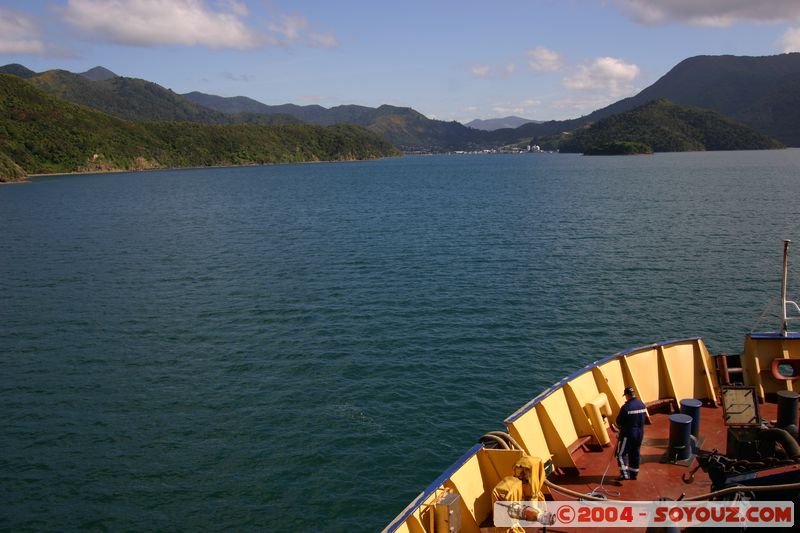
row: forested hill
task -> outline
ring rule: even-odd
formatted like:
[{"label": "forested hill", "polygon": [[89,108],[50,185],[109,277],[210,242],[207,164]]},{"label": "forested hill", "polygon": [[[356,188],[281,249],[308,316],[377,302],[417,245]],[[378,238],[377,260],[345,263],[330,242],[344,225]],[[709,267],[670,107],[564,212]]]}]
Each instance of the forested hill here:
[{"label": "forested hill", "polygon": [[150,81],[119,76],[104,68],[97,67],[85,73],[77,74],[62,70],[52,70],[36,73],[17,63],[0,67],[0,72],[17,75],[49,93],[124,119],[141,121],[164,120],[190,121],[208,124],[293,124],[306,123],[318,125],[351,124],[361,126],[379,135],[396,146],[409,150],[419,149],[435,151],[485,146],[489,141],[485,132],[467,127],[457,122],[447,122],[430,119],[410,108],[385,105],[374,108],[356,105],[345,105],[328,108],[315,105],[301,106],[290,104],[270,106],[246,97],[223,97],[196,92],[181,95]]},{"label": "forested hill", "polygon": [[257,164],[310,161],[367,159],[398,154],[388,142],[358,126],[342,125],[326,127],[307,125],[271,125],[252,124],[220,125],[164,121],[142,122],[124,120],[65,100],[45,92],[18,76],[0,74],[0,182],[24,178],[25,174],[148,169],[154,168]]},{"label": "forested hill", "polygon": [[74,103],[81,104],[120,118],[132,120],[163,120],[186,121],[214,124],[256,123],[265,124],[296,124],[302,121],[290,116],[277,114],[269,115],[248,113],[244,112],[230,115],[199,105],[180,95],[155,83],[145,80],[119,76],[99,66],[83,73],[77,74],[62,70],[51,70],[40,73],[35,73],[20,65],[7,65],[0,68],[0,72],[22,77],[40,89]]},{"label": "forested hill", "polygon": [[28,82],[45,91],[69,101],[87,106],[120,118],[134,120],[172,120],[202,122],[211,124],[228,122],[227,117],[221,113],[195,104],[155,83],[134,78],[118,77],[97,80],[93,80],[81,75],[62,70],[50,70],[28,78]]},{"label": "forested hill", "polygon": [[602,147],[622,143],[638,143],[657,152],[668,152],[718,150],[747,150],[781,148],[780,143],[752,129],[735,122],[715,112],[675,104],[664,99],[659,99],[627,112],[606,117],[587,128],[578,130],[567,140],[561,143],[561,151],[570,153],[603,152]]},{"label": "forested hill", "polygon": [[612,105],[606,111],[610,113],[620,112],[659,98],[665,98],[678,104],[713,110],[791,146],[800,146],[800,52],[766,57],[716,56],[697,56],[682,61],[655,83],[635,96]]}]

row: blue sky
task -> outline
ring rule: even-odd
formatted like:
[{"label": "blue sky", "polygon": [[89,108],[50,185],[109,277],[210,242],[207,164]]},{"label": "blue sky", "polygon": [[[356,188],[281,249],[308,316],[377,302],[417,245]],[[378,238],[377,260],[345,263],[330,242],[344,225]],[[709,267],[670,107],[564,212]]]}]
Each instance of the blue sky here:
[{"label": "blue sky", "polygon": [[148,79],[182,94],[193,90],[225,96],[247,96],[268,104],[318,104],[327,107],[344,104],[409,106],[432,118],[461,121],[510,115],[542,120],[574,118],[633,94],[651,84],[684,58],[702,54],[769,55],[800,50],[800,0],[500,0],[493,2],[435,0],[398,2],[346,0],[337,1],[215,0],[1,0],[0,5],[0,64],[20,63],[36,71],[60,68],[79,73],[100,64],[120,75]]}]

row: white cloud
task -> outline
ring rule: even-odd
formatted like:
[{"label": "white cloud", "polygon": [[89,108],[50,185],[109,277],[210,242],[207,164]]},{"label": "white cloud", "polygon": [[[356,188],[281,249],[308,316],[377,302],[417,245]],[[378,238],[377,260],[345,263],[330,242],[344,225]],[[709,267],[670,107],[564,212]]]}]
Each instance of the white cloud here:
[{"label": "white cloud", "polygon": [[796,52],[800,52],[800,28],[788,28],[781,38],[780,44],[783,52],[785,53]]},{"label": "white cloud", "polygon": [[497,116],[520,115],[527,113],[531,107],[535,107],[541,104],[541,100],[527,99],[520,102],[514,103],[499,103],[492,106],[492,110]]},{"label": "white cloud", "polygon": [[559,70],[563,67],[564,60],[563,56],[557,52],[541,46],[536,47],[525,52],[528,59],[528,65],[530,69],[536,72],[554,72]]},{"label": "white cloud", "polygon": [[597,94],[593,95],[582,95],[581,98],[570,96],[551,102],[550,107],[555,110],[564,111],[553,118],[560,119],[564,119],[573,118],[579,115],[584,115],[607,106],[618,100],[618,98],[608,95]]},{"label": "white cloud", "polygon": [[482,64],[473,64],[470,70],[472,74],[477,77],[487,79],[503,79],[516,72],[517,68],[515,63],[512,62],[502,66]]},{"label": "white cloud", "polygon": [[279,35],[282,42],[289,43],[303,43],[316,48],[334,48],[338,46],[338,40],[333,34],[329,33],[311,31],[308,19],[301,15],[293,14],[291,15],[281,15],[279,23],[270,23],[267,28],[272,32]]},{"label": "white cloud", "polygon": [[244,73],[242,74],[237,74],[225,71],[221,75],[222,78],[232,81],[249,83],[256,80],[256,77],[251,74]]},{"label": "white cloud", "polygon": [[301,36],[302,31],[308,26],[308,22],[307,18],[299,15],[281,15],[281,23],[271,23],[267,26],[271,31],[282,35],[290,42],[299,40]]},{"label": "white cloud", "polygon": [[339,43],[337,39],[334,35],[330,33],[326,33],[310,32],[308,36],[308,40],[310,45],[314,47],[321,48],[333,48],[337,47]]},{"label": "white cloud", "polygon": [[236,15],[240,17],[245,17],[249,15],[249,9],[247,5],[237,0],[219,0],[220,5],[224,6],[230,11]]},{"label": "white cloud", "polygon": [[489,78],[492,71],[492,67],[490,65],[480,64],[476,64],[471,67],[471,73],[475,76],[482,78]]},{"label": "white cloud", "polygon": [[45,46],[39,38],[40,34],[39,29],[33,19],[24,14],[8,9],[0,7],[0,54],[41,54],[45,53]]},{"label": "white cloud", "polygon": [[176,45],[203,45],[212,48],[225,48],[248,49],[276,43],[274,38],[257,32],[246,25],[243,19],[247,12],[246,6],[236,1],[223,2],[224,11],[215,11],[208,7],[203,0],[69,0],[64,12],[65,19],[69,24],[93,37],[119,44],[139,46]]},{"label": "white cloud", "polygon": [[637,65],[626,63],[620,59],[609,57],[601,57],[588,64],[579,66],[575,75],[564,78],[563,85],[570,89],[595,90],[603,90],[608,92],[612,95],[619,95],[632,92],[634,88],[629,84],[639,76],[640,70]]},{"label": "white cloud", "polygon": [[764,1],[752,0],[611,0],[614,5],[637,22],[647,25],[664,24],[674,22],[705,26],[728,26],[738,21],[759,21],[766,22],[800,20],[800,2],[796,0],[768,0]]},{"label": "white cloud", "polygon": [[514,114],[521,114],[525,112],[525,108],[517,106],[518,107],[511,106],[501,105],[497,105],[492,107],[492,111],[499,116],[506,116]]},{"label": "white cloud", "polygon": [[267,24],[264,31],[258,31],[247,24],[248,6],[240,0],[214,0],[212,8],[206,0],[69,0],[63,11],[65,20],[72,26],[93,38],[118,44],[149,47],[162,45],[203,46],[214,48],[250,49],[268,46],[299,43],[321,48],[332,48],[338,46],[337,38],[331,33],[312,32],[307,18],[301,15],[281,15],[278,20]]},{"label": "white cloud", "polygon": [[[527,58],[528,67],[533,71],[542,73],[559,71],[562,67],[564,62],[564,57],[559,53],[541,46],[525,51],[524,54]],[[474,76],[487,79],[503,79],[516,73],[518,69],[518,64],[512,61],[503,65],[495,64],[473,64],[471,68],[471,72]]]}]

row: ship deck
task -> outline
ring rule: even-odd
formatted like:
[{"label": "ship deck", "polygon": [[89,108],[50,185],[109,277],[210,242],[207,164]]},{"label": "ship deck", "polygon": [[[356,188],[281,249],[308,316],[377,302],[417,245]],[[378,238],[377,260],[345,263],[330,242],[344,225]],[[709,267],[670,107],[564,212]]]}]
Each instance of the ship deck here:
[{"label": "ship deck", "polygon": [[[598,449],[580,448],[573,456],[578,467],[576,472],[556,472],[549,476],[550,481],[560,486],[584,494],[600,494],[610,500],[651,501],[663,498],[674,500],[707,494],[712,491],[712,484],[707,474],[698,466],[697,456],[693,455],[690,459],[673,464],[667,460],[669,437],[669,412],[650,414],[650,422],[645,428],[645,434],[641,450],[640,470],[637,480],[616,481],[619,471],[614,453],[616,434],[610,431],[612,446]],[[723,420],[723,408],[704,405],[701,409],[701,422],[699,430],[699,453],[717,450],[724,453],[727,445],[727,428]],[[776,404],[765,403],[758,406],[761,418],[774,422],[777,412]],[[575,501],[573,496],[551,491],[552,500]],[[568,528],[548,528],[548,531],[574,531]],[[603,528],[607,532],[629,530],[622,528]]]},{"label": "ship deck", "polygon": [[[688,478],[698,465],[696,456],[676,464],[667,460],[669,433],[669,412],[650,414],[650,424],[646,425],[641,452],[640,472],[637,480],[614,481],[620,475],[613,449],[617,435],[611,431],[612,445],[598,450],[585,448],[577,450],[573,456],[578,467],[577,472],[555,473],[548,478],[556,484],[580,493],[599,492],[609,499],[648,501],[664,498],[676,500],[682,497],[691,497],[711,492],[711,481],[702,469],[697,469],[691,483],[684,482],[683,477]],[[723,409],[719,407],[704,407],[700,408],[701,419],[698,437],[700,452],[710,452],[716,449],[724,454],[727,444],[727,428],[723,420]],[[761,418],[774,421],[777,411],[775,404],[765,403],[759,406]],[[553,492],[554,500],[570,500],[575,498]]]},{"label": "ship deck", "polygon": [[[715,478],[722,484],[769,485],[769,496],[781,501],[792,499],[798,506],[795,482],[800,474],[800,463],[785,459],[800,456],[795,444],[782,431],[763,434],[750,423],[759,418],[774,428],[778,412],[774,399],[783,391],[798,387],[787,380],[800,374],[800,336],[787,337],[776,334],[755,334],[746,336],[743,356],[712,359],[701,338],[677,339],[624,351],[593,363],[552,385],[503,421],[509,433],[493,432],[484,436],[500,439],[483,439],[429,485],[385,530],[389,532],[419,533],[437,531],[433,521],[439,515],[445,521],[455,512],[441,494],[458,494],[462,531],[489,531],[493,523],[493,490],[513,472],[513,466],[523,452],[545,462],[548,483],[543,489],[548,500],[573,502],[583,496],[602,496],[607,500],[640,501],[704,499],[712,490],[712,481],[700,465],[708,466],[711,452],[732,453],[730,458],[713,459]],[[614,453],[617,434],[606,428],[620,410],[619,390],[631,385],[648,408],[638,480],[617,481],[619,471]],[[671,461],[669,455],[670,416],[684,400],[702,401],[697,454],[684,461]],[[740,374],[745,387],[720,388],[715,371],[718,366],[726,384],[732,374]],[[729,421],[744,425],[731,436],[732,450],[728,450],[728,434],[723,403],[727,406]],[[770,455],[775,445],[781,448],[774,458],[760,460],[759,453]],[[611,444],[601,448],[604,428],[609,432]],[[578,527],[564,528],[547,527],[547,531],[579,531]],[[753,397],[768,399],[753,410]]]}]

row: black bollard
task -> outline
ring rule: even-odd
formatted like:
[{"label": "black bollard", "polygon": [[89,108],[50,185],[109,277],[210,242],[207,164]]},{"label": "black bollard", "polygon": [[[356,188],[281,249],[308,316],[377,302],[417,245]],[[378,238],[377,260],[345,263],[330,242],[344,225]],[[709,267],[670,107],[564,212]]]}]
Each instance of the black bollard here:
[{"label": "black bollard", "polygon": [[777,392],[777,401],[778,405],[777,424],[778,428],[784,429],[790,433],[793,437],[797,438],[798,428],[798,401],[800,394],[792,391],[783,390]]},{"label": "black bollard", "polygon": [[691,427],[691,435],[699,439],[700,421],[700,415],[702,404],[701,400],[693,399],[685,399],[680,401],[680,412],[691,417],[692,418]]},{"label": "black bollard", "polygon": [[668,454],[671,461],[675,462],[687,459],[692,455],[691,438],[691,431],[692,417],[684,414],[674,414],[669,417],[670,421],[669,446]]}]

